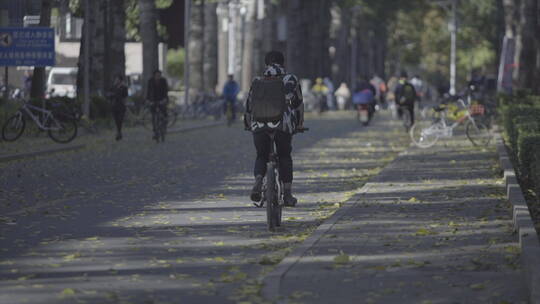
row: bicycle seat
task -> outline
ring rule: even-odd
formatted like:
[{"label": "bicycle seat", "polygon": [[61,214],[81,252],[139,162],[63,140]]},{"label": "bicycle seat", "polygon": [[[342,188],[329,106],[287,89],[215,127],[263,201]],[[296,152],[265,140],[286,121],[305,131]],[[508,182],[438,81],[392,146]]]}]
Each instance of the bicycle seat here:
[{"label": "bicycle seat", "polygon": [[437,106],[432,109],[436,112],[441,112],[445,110],[445,107]]}]

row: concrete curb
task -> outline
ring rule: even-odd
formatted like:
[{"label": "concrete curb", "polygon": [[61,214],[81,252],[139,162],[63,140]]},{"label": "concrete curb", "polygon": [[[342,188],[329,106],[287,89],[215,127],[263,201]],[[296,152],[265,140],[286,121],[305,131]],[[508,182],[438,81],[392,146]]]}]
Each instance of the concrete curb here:
[{"label": "concrete curb", "polygon": [[512,206],[514,229],[518,233],[521,252],[521,261],[529,293],[529,302],[532,304],[540,304],[540,244],[537,233],[524,197],[516,177],[516,173],[508,155],[506,146],[500,134],[496,134],[496,145],[499,156],[499,163],[504,172],[504,178],[506,187],[507,197]]},{"label": "concrete curb", "polygon": [[5,162],[17,160],[45,155],[58,153],[65,152],[80,150],[85,148],[87,144],[80,144],[76,145],[67,146],[56,148],[24,153],[11,154],[3,156],[0,156],[0,162]]}]

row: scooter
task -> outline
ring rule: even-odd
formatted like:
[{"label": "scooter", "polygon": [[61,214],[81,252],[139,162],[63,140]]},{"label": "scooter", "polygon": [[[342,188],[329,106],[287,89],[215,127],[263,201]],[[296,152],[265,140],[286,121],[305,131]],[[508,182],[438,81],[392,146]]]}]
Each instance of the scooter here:
[{"label": "scooter", "polygon": [[368,125],[370,120],[369,105],[367,104],[360,104],[358,105],[357,106],[357,118],[363,126],[367,126]]}]

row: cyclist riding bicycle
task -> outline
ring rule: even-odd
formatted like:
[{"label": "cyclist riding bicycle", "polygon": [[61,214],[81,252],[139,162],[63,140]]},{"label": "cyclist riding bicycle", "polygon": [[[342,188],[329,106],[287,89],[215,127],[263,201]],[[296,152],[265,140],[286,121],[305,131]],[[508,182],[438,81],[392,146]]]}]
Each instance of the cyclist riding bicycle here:
[{"label": "cyclist riding bicycle", "polygon": [[405,110],[409,112],[410,122],[410,126],[414,125],[415,121],[414,112],[414,104],[418,99],[416,90],[412,84],[408,82],[407,78],[408,76],[406,72],[402,72],[401,77],[397,86],[394,93],[395,97],[395,100],[398,105],[398,115],[400,119],[403,115],[403,111]]},{"label": "cyclist riding bicycle", "polygon": [[250,197],[252,201],[257,202],[261,201],[263,180],[266,171],[271,149],[271,138],[267,132],[275,130],[275,137],[276,151],[279,158],[279,174],[283,183],[284,193],[284,205],[289,206],[296,206],[297,200],[292,194],[293,168],[293,161],[291,156],[292,148],[292,136],[297,129],[302,129],[303,121],[303,98],[298,79],[295,75],[287,73],[284,67],[284,57],[282,53],[277,51],[271,51],[264,56],[266,66],[263,76],[255,78],[252,83],[246,103],[246,109],[244,117],[245,128],[253,132],[254,143],[257,153],[254,169],[255,183],[252,189]]},{"label": "cyclist riding bicycle", "polygon": [[[166,79],[162,77],[162,74],[160,70],[156,70],[154,73],[152,78],[148,81],[147,92],[147,100],[150,104],[150,108],[152,115],[152,125],[154,134],[153,137],[154,140],[159,140],[155,123],[155,116],[158,110],[162,112],[166,121],[168,116],[167,108],[168,98],[168,85]],[[162,134],[161,140],[164,141],[164,134]],[[166,122],[165,125],[166,128]]]}]

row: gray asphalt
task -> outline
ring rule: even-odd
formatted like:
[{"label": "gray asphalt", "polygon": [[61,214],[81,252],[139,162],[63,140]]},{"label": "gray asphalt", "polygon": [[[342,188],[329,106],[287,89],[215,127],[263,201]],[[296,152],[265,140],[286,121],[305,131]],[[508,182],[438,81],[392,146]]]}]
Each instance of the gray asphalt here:
[{"label": "gray asphalt", "polygon": [[520,249],[517,235],[513,232],[512,213],[507,201],[494,147],[479,149],[472,146],[462,134],[450,140],[444,140],[435,147],[426,150],[411,148],[366,185],[365,194],[359,194],[347,210],[346,214],[325,234],[306,253],[283,277],[281,284],[281,298],[288,303],[528,303],[528,292],[520,261]]},{"label": "gray asphalt", "polygon": [[374,176],[404,148],[408,141],[398,123],[388,121],[388,116],[378,117],[373,127],[361,128],[354,119],[354,113],[340,113],[307,120],[311,131],[295,137],[294,153],[295,165],[295,190],[300,200],[298,208],[286,210],[284,228],[276,233],[266,232],[265,211],[253,207],[246,197],[251,185],[254,154],[250,135],[238,124],[231,128],[221,127],[168,136],[166,143],[157,145],[145,136],[128,136],[120,143],[101,138],[90,142],[90,147],[82,151],[1,164],[0,189],[0,303],[208,303],[265,302],[260,296],[261,280],[290,250],[359,189],[369,177]]}]

